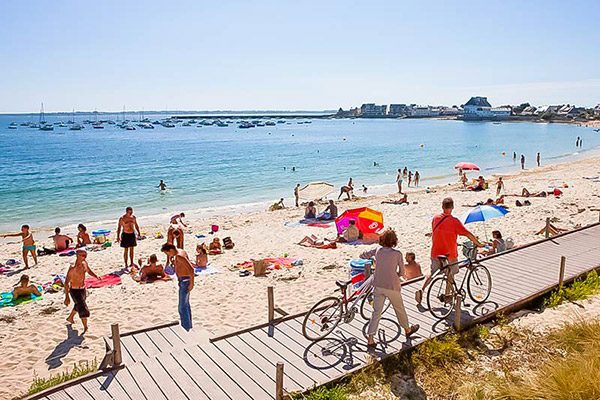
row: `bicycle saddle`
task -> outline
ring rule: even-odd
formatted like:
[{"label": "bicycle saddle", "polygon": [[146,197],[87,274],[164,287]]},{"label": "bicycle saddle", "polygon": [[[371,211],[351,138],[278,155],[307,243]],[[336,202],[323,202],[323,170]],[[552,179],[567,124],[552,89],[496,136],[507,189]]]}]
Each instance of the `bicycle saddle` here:
[{"label": "bicycle saddle", "polygon": [[347,281],[343,280],[338,280],[337,279],[336,284],[340,289],[344,289],[353,281],[349,280]]}]

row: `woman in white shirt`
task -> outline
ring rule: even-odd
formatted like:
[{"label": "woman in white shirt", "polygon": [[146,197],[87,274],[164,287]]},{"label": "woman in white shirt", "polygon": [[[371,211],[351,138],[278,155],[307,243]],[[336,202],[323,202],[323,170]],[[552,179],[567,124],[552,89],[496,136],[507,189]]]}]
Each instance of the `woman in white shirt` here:
[{"label": "woman in white shirt", "polygon": [[364,259],[375,258],[375,268],[373,284],[374,288],[374,310],[368,328],[368,347],[375,347],[374,335],[377,331],[386,298],[390,301],[394,308],[399,324],[404,329],[407,339],[419,329],[419,325],[409,325],[408,318],[403,303],[401,292],[401,285],[400,276],[404,274],[404,264],[402,254],[399,250],[394,249],[397,245],[398,240],[395,231],[388,229],[379,237],[379,243],[381,247],[362,253],[360,257]]}]

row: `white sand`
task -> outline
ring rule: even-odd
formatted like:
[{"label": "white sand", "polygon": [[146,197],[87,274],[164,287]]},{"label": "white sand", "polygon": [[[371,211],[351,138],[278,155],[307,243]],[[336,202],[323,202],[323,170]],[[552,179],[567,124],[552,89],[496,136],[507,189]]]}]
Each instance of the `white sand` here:
[{"label": "white sand", "polygon": [[[283,222],[300,220],[302,209],[289,209],[275,212],[262,212],[187,221],[194,233],[206,233],[213,222],[221,227],[218,237],[231,236],[236,244],[235,249],[211,258],[212,265],[221,268],[221,274],[197,277],[191,299],[194,324],[218,335],[267,321],[266,287],[274,285],[276,306],[290,313],[303,312],[321,297],[332,293],[335,279],[347,278],[347,262],[371,246],[341,245],[333,251],[305,248],[295,244],[307,234],[333,238],[336,228],[286,227]],[[88,303],[91,311],[90,330],[82,339],[76,340],[76,335],[67,342],[67,327],[65,321],[69,311],[63,304],[64,294],[45,294],[42,300],[17,307],[1,309],[0,352],[0,398],[10,398],[26,391],[35,373],[40,376],[56,373],[82,360],[102,359],[105,350],[101,336],[109,334],[110,324],[119,322],[122,332],[177,320],[177,292],[175,282],[163,282],[141,286],[125,275],[121,286],[89,290]],[[506,199],[511,212],[505,217],[487,223],[487,234],[498,228],[505,237],[512,237],[517,245],[541,238],[534,234],[544,226],[546,217],[554,218],[556,226],[568,229],[598,221],[598,213],[589,210],[600,206],[600,184],[581,177],[600,175],[600,158],[595,156],[584,160],[530,170],[505,178],[506,193],[520,192],[523,185],[533,191],[548,190],[565,182],[569,184],[561,198],[533,198],[531,207],[514,207],[515,198]],[[403,251],[415,251],[419,262],[427,266],[430,239],[424,235],[430,230],[430,221],[433,214],[439,212],[441,200],[449,195],[456,199],[455,215],[461,215],[467,210],[461,204],[473,204],[495,196],[495,189],[479,193],[458,191],[456,186],[444,186],[437,188],[435,193],[410,192],[410,205],[381,205],[382,196],[356,201],[339,203],[340,212],[350,207],[369,206],[384,212],[386,226],[395,228],[399,234],[399,248]],[[284,271],[276,271],[264,278],[240,277],[226,267],[253,258],[284,256],[284,252],[303,260],[305,265]],[[65,273],[73,257],[41,256],[40,263],[27,272],[36,283],[49,281],[52,273]],[[123,265],[121,248],[114,247],[107,250],[89,254],[90,267],[99,275],[120,269]],[[149,238],[138,243],[135,257],[159,253],[163,240]],[[20,244],[6,244],[15,238],[0,243],[0,261],[10,258],[20,259]],[[17,283],[20,273],[12,276],[0,275],[0,291],[7,291]],[[152,238],[157,231],[166,232],[166,220],[164,225],[142,226],[142,230]],[[186,235],[186,249],[192,257],[195,253],[196,237]],[[476,223],[467,226],[480,238],[484,237],[484,224]],[[47,234],[33,231],[38,243],[48,243]],[[80,323],[77,319],[73,329],[81,331]],[[15,317],[15,322],[5,322],[8,317]],[[54,360],[45,361],[52,353]],[[76,232],[64,232],[73,236]]]}]

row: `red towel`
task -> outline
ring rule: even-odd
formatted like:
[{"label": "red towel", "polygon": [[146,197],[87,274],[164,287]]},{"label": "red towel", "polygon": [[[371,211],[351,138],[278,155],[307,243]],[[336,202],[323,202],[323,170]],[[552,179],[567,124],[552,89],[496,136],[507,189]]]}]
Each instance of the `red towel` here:
[{"label": "red towel", "polygon": [[117,285],[121,283],[121,277],[117,275],[113,274],[107,274],[99,277],[101,279],[97,279],[90,277],[85,279],[85,285],[87,289],[94,288],[99,288],[112,286]]},{"label": "red towel", "polygon": [[309,223],[308,226],[315,227],[324,228],[328,228],[332,225],[331,224],[321,223]]}]

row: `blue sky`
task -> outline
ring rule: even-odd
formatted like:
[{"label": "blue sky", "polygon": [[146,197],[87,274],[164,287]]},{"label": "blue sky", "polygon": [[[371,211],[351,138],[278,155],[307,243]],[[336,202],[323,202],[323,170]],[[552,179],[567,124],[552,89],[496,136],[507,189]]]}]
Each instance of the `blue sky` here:
[{"label": "blue sky", "polygon": [[486,95],[493,105],[528,101],[534,104],[563,103],[594,105],[600,102],[600,33],[599,27],[600,1],[426,1],[202,1],[60,1],[1,0],[0,5],[0,112],[36,112],[43,100],[47,111],[85,110],[158,109],[234,110],[251,109],[330,109],[370,103],[462,104],[472,95]]}]

